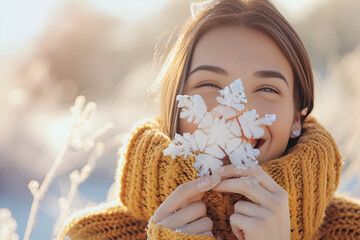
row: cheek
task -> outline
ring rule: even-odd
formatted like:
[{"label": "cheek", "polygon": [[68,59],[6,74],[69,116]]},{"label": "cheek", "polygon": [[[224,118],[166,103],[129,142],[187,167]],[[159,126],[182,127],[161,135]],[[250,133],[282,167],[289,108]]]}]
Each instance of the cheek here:
[{"label": "cheek", "polygon": [[280,110],[275,112],[276,115],[276,119],[274,123],[273,122],[273,127],[277,129],[275,131],[280,135],[282,139],[288,139],[291,133],[291,130],[294,119],[294,115],[293,108],[285,108],[284,106],[284,108]]},{"label": "cheek", "polygon": [[180,130],[179,134],[188,133],[193,133],[196,129],[197,125],[192,123],[186,122],[188,121],[184,119],[180,119]]},{"label": "cheek", "polygon": [[272,140],[275,142],[280,146],[284,146],[280,148],[286,148],[288,142],[290,137],[291,126],[289,126],[289,124],[284,122],[278,121],[277,123],[273,123],[272,127],[271,125],[270,128],[271,133],[272,137]]},{"label": "cheek", "polygon": [[277,115],[276,120],[269,128],[271,132],[272,141],[277,149],[278,155],[278,156],[282,155],[284,151],[285,151],[288,144],[289,138],[290,138],[293,121],[293,114],[290,110],[289,112],[278,112]]},{"label": "cheek", "polygon": [[202,97],[207,107],[207,112],[209,112],[215,107],[219,104],[218,103],[216,99],[219,95],[218,94],[214,95],[216,94],[212,94],[208,95],[202,95]]}]

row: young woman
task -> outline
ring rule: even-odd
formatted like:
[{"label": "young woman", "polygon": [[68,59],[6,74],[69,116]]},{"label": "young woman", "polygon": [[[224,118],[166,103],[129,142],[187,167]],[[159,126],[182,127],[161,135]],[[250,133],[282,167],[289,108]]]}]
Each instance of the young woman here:
[{"label": "young woman", "polygon": [[[360,237],[359,203],[333,195],[338,184],[341,167],[341,157],[331,136],[309,115],[313,107],[313,80],[311,66],[307,53],[297,34],[275,7],[267,1],[220,0],[211,4],[194,19],[190,19],[170,53],[161,75],[163,85],[161,118],[139,124],[130,134],[128,142],[123,148],[118,171],[119,195],[120,201],[88,210],[70,219],[62,234],[73,239],[146,239],[195,239],[245,239],[249,240],[270,239],[356,239]],[[247,100],[247,107],[256,110],[261,117],[267,113],[276,114],[276,120],[271,126],[264,126],[264,134],[255,146],[261,151],[258,159],[260,166],[239,171],[224,157],[222,169],[210,176],[199,178],[193,166],[194,157],[187,158],[164,156],[162,152],[169,144],[175,133],[193,132],[197,126],[179,119],[176,98],[178,94],[201,95],[210,110],[215,107],[217,92],[238,78],[242,78]],[[260,182],[248,182],[248,176],[258,177]]]}]

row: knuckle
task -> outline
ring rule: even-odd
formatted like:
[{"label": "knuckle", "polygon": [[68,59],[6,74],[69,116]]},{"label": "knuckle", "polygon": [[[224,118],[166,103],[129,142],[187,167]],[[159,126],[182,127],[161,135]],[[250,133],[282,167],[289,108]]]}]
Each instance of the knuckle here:
[{"label": "knuckle", "polygon": [[259,176],[263,174],[264,172],[264,171],[262,167],[258,165],[259,166],[256,166],[251,169],[251,173],[254,175],[258,175]]},{"label": "knuckle", "polygon": [[239,182],[239,187],[241,188],[245,188],[245,189],[249,187],[249,177],[242,177],[238,180]]},{"label": "knuckle", "polygon": [[206,206],[204,202],[200,201],[196,202],[194,204],[197,209],[199,209],[202,214],[202,215],[206,215]]},{"label": "knuckle", "polygon": [[159,222],[158,219],[157,215],[154,214],[152,218],[152,221],[155,223],[153,224],[157,224]]},{"label": "knuckle", "polygon": [[282,200],[287,202],[288,200],[288,192],[284,189],[282,187],[278,194],[279,196]]},{"label": "knuckle", "polygon": [[241,204],[243,203],[239,201],[235,203],[234,208],[234,209],[238,211],[239,210],[240,210],[243,204]]},{"label": "knuckle", "polygon": [[205,202],[201,201],[198,201],[198,204],[205,209],[206,209],[206,205]]},{"label": "knuckle", "polygon": [[280,197],[276,196],[274,196],[271,200],[271,202],[272,206],[276,207],[280,207],[283,203],[282,199]]},{"label": "knuckle", "polygon": [[286,209],[288,208],[288,203],[287,199],[285,199],[279,196],[276,196],[272,198],[271,203],[271,207],[272,211],[277,212],[281,212]]},{"label": "knuckle", "polygon": [[208,229],[212,230],[213,226],[213,221],[208,217],[203,217],[202,220],[207,227],[208,225]]},{"label": "knuckle", "polygon": [[234,224],[236,221],[236,214],[232,214],[229,219],[230,221],[230,223]]},{"label": "knuckle", "polygon": [[277,193],[275,198],[274,199],[274,204],[285,205],[283,204],[288,204],[288,195],[287,191],[281,188],[281,190]]}]

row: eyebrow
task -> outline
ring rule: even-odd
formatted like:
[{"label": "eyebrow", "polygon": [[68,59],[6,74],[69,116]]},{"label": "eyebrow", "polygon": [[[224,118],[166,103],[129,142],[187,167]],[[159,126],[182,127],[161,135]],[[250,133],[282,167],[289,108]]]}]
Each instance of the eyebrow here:
[{"label": "eyebrow", "polygon": [[288,86],[289,86],[288,82],[284,76],[284,75],[277,71],[265,70],[261,70],[263,71],[256,71],[254,75],[255,77],[262,78],[278,78],[284,80],[287,85]]},{"label": "eyebrow", "polygon": [[[277,71],[267,70],[263,70],[259,71],[256,71],[254,74],[255,77],[262,78],[278,78],[284,80],[288,87],[289,85],[287,80],[284,76],[284,75]],[[188,77],[196,71],[205,70],[216,73],[224,75],[228,75],[228,72],[224,69],[220,67],[209,65],[201,65],[197,67],[189,73]]]},{"label": "eyebrow", "polygon": [[224,75],[228,75],[227,71],[222,68],[216,66],[206,65],[200,65],[190,72],[188,76],[189,76],[195,72],[198,71],[202,70],[206,70],[212,72]]}]

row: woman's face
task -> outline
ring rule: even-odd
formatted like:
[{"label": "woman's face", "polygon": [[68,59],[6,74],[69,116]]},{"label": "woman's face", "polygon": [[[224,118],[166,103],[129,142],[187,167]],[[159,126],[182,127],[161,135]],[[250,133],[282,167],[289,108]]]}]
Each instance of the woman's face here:
[{"label": "woman's face", "polygon": [[[247,100],[246,109],[255,109],[261,118],[266,114],[276,114],[276,120],[271,126],[264,126],[265,133],[256,146],[261,151],[257,161],[264,162],[279,157],[285,152],[292,131],[301,129],[299,114],[295,114],[293,92],[294,85],[293,72],[288,61],[278,46],[268,35],[256,30],[240,27],[230,26],[213,29],[203,35],[199,40],[195,48],[188,78],[185,84],[183,95],[201,95],[208,107],[208,112],[217,105],[216,97],[219,95],[218,91],[240,77],[243,83]],[[180,133],[188,132],[192,133],[196,129],[196,125],[180,119]],[[229,160],[224,160],[224,164],[228,164]]]}]

